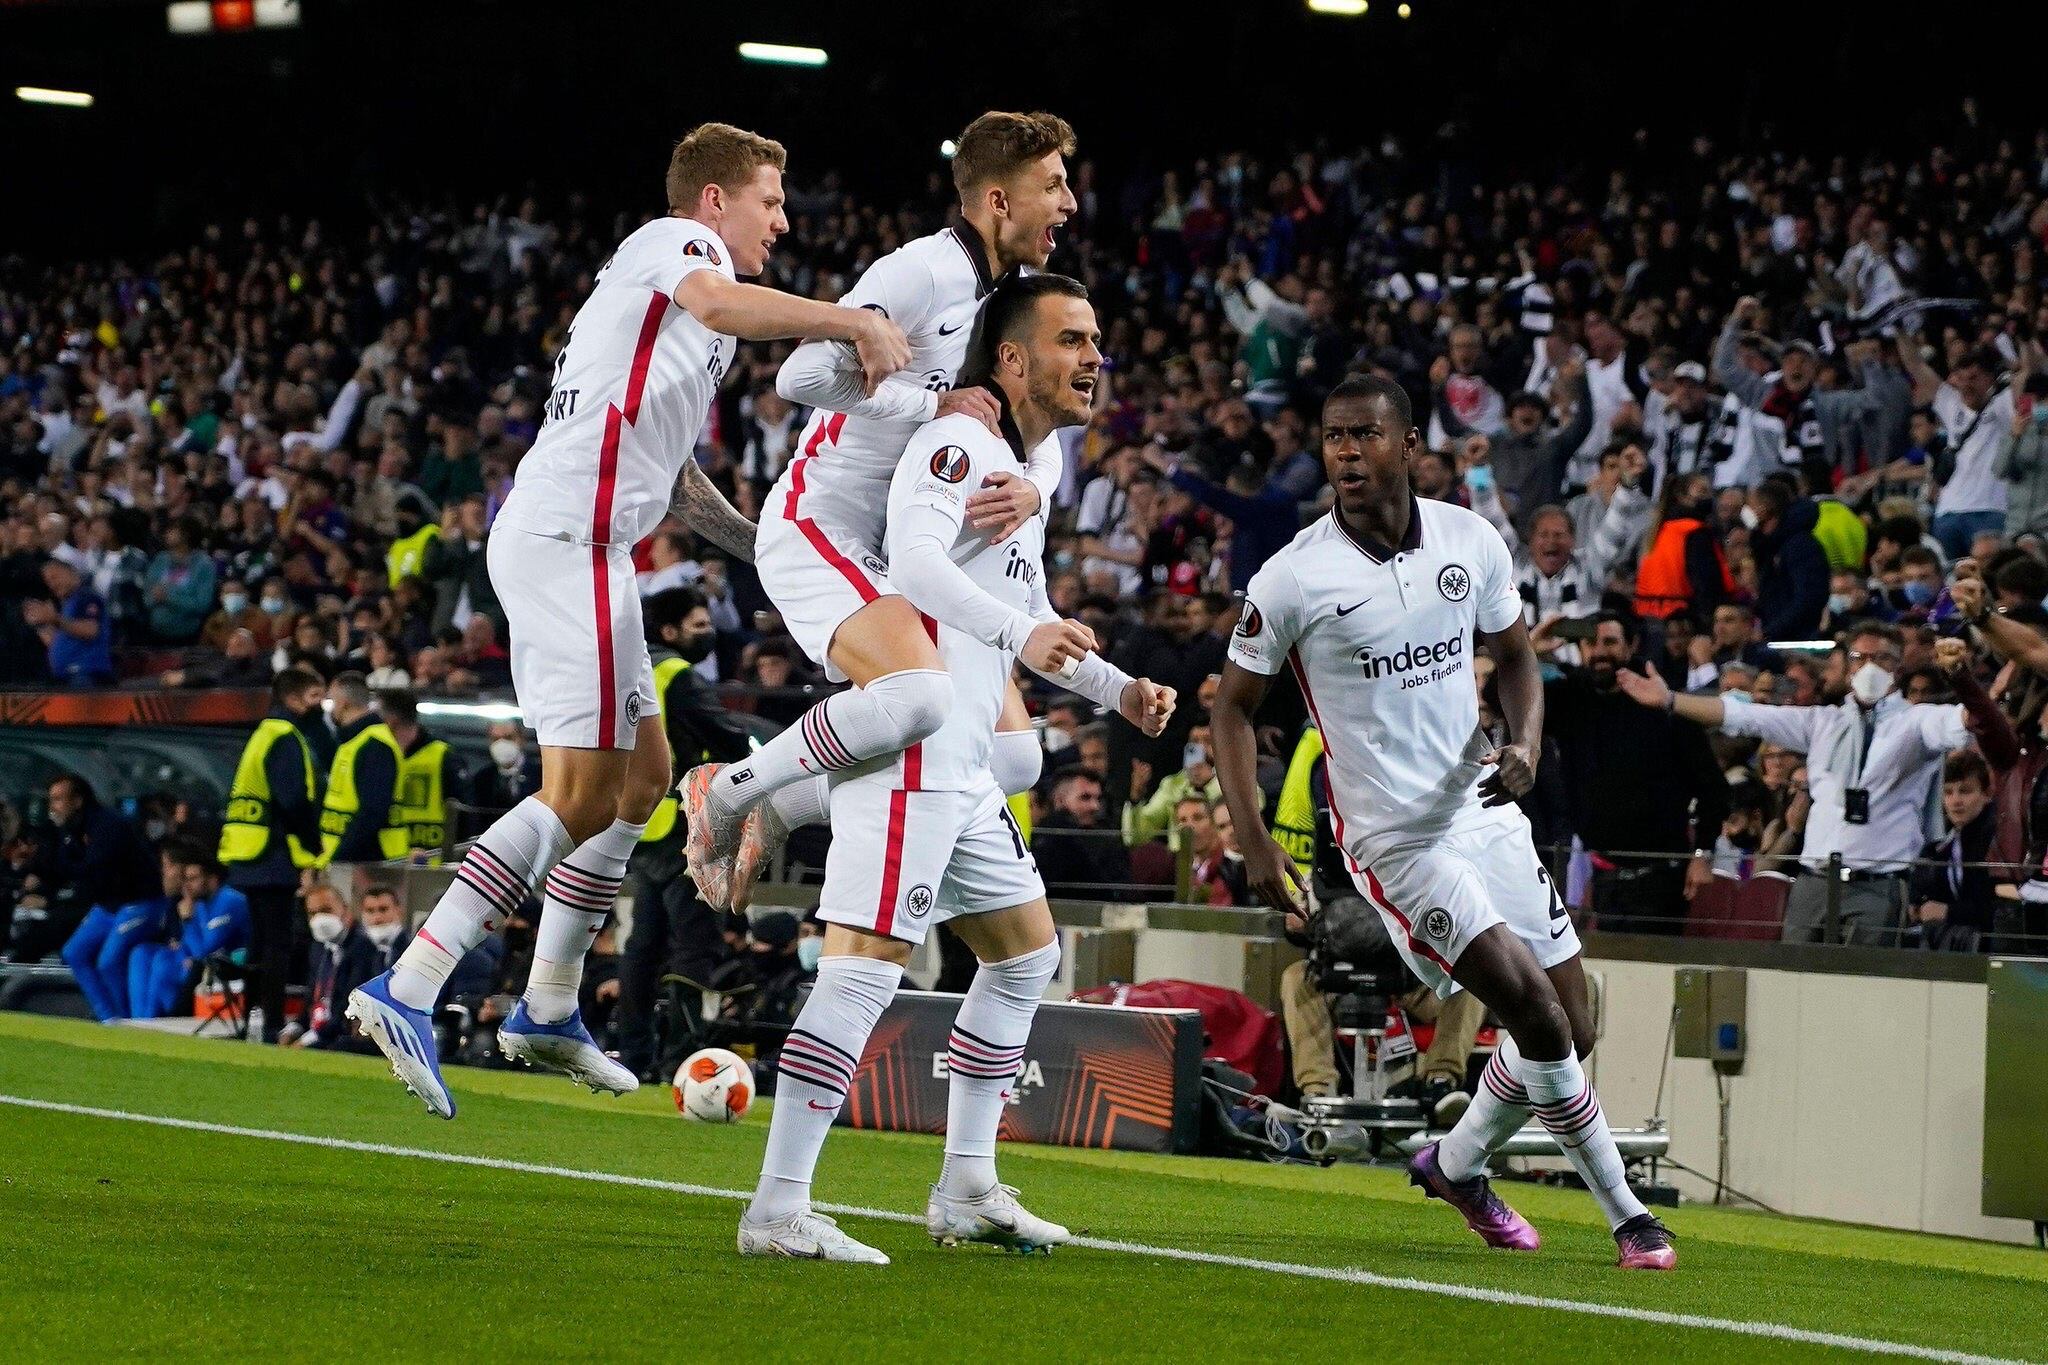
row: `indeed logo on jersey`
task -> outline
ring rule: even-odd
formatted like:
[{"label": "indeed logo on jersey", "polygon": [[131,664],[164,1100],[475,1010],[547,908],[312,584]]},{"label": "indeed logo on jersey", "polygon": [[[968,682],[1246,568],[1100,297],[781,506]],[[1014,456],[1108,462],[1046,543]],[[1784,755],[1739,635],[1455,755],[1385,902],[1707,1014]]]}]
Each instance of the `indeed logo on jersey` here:
[{"label": "indeed logo on jersey", "polygon": [[1376,653],[1371,646],[1360,649],[1355,656],[1366,678],[1374,680],[1403,674],[1401,686],[1404,690],[1429,684],[1455,674],[1463,668],[1464,637],[1463,632],[1433,644],[1420,641],[1406,642],[1396,651],[1389,654]]}]

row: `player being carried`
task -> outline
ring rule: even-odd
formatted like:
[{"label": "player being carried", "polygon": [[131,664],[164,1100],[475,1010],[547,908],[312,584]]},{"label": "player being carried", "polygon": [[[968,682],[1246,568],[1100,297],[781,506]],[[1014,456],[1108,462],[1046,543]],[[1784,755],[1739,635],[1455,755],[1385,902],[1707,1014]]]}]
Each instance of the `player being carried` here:
[{"label": "player being carried", "polygon": [[[1075,148],[1071,127],[1054,115],[987,112],[959,136],[951,168],[961,201],[961,221],[876,260],[841,302],[880,313],[903,326],[913,352],[909,368],[868,391],[845,346],[820,341],[797,348],[777,376],[783,397],[814,409],[794,459],[763,502],[757,566],[762,582],[792,635],[832,678],[856,684],[818,704],[743,763],[699,766],[686,776],[681,792],[689,862],[700,893],[715,908],[745,905],[764,859],[791,828],[823,817],[828,775],[899,752],[936,731],[949,713],[955,689],[910,604],[899,595],[881,555],[890,481],[911,435],[936,418],[960,413],[995,428],[996,406],[984,389],[956,382],[981,299],[1012,269],[1044,267],[1059,227],[1076,208],[1063,160]],[[1048,504],[1063,470],[1058,443],[1046,443],[1019,469],[1004,469],[987,489],[969,489],[968,523],[1001,541]],[[998,784],[1010,793],[1036,782],[1041,754],[1020,699],[1012,692],[1002,714],[994,761]]]},{"label": "player being carried", "polygon": [[[1579,1062],[1596,1042],[1578,940],[1515,800],[1530,789],[1541,748],[1543,698],[1539,667],[1527,639],[1509,553],[1497,532],[1474,512],[1415,498],[1408,468],[1420,445],[1406,392],[1389,380],[1352,376],[1333,388],[1322,411],[1323,461],[1337,501],[1252,578],[1211,717],[1217,772],[1241,837],[1249,881],[1269,906],[1294,911],[1302,877],[1263,823],[1252,717],[1281,666],[1291,667],[1326,743],[1334,831],[1362,896],[1377,908],[1408,965],[1441,996],[1468,988],[1507,1028],[1472,1104],[1450,1133],[1413,1158],[1410,1178],[1431,1196],[1448,1201],[1489,1245],[1527,1251],[1539,1246],[1538,1233],[1493,1192],[1485,1176],[1488,1156],[1536,1114],[1607,1215],[1624,1268],[1669,1269],[1676,1263],[1670,1233],[1630,1192],[1612,1135]],[[1469,656],[1476,639],[1491,652],[1508,741],[1496,743],[1480,730]]]},{"label": "player being carried", "polygon": [[488,542],[489,572],[510,622],[513,680],[520,707],[542,746],[542,789],[495,822],[464,857],[452,885],[394,968],[352,992],[347,1010],[432,1113],[452,1119],[456,1108],[440,1074],[430,1013],[459,958],[512,914],[546,880],[528,990],[498,1035],[504,1053],[615,1094],[636,1089],[636,1078],[596,1048],[576,1009],[583,959],[616,895],[629,856],[673,777],[629,553],[669,512],[672,497],[691,528],[742,558],[751,558],[754,528],[718,495],[691,457],[711,403],[734,354],[735,339],[818,338],[850,344],[865,388],[900,370],[911,354],[899,327],[878,312],[811,301],[735,279],[762,272],[775,240],[785,232],[782,145],[726,124],[700,125],[677,144],[666,176],[670,213],[631,233],[600,272],[557,357],[545,425],[523,461]]},{"label": "player being carried", "polygon": [[1044,591],[1042,524],[1031,518],[1003,544],[970,523],[967,497],[989,473],[1019,470],[1058,428],[1086,422],[1101,363],[1094,313],[1079,282],[1041,273],[1006,282],[988,299],[961,383],[983,384],[999,410],[999,436],[965,410],[930,422],[912,436],[888,493],[890,578],[954,683],[955,704],[942,726],[887,765],[844,778],[829,793],[833,838],[818,913],[828,926],[817,981],[785,1044],[762,1177],[737,1234],[741,1253],[880,1263],[888,1259],[810,1209],[810,1186],[819,1152],[850,1086],[869,1035],[900,984],[904,965],[933,924],[947,919],[981,962],[951,1031],[945,1161],[927,1206],[927,1231],[942,1244],[979,1240],[1021,1250],[1047,1249],[1070,1238],[1066,1229],[1029,1213],[996,1177],[996,1135],[1039,1001],[1057,969],[1059,953],[1043,883],[990,768],[993,733],[1015,657],[1044,660],[1059,639],[1078,663],[1053,679],[1157,735],[1171,717],[1173,690],[1128,677],[1093,652],[1087,627],[1057,618]]}]

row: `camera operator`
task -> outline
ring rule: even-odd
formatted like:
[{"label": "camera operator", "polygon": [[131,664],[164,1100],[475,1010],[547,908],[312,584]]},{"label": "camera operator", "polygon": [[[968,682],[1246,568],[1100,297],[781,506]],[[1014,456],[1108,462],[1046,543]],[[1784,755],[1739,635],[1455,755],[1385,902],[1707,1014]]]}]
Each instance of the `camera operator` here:
[{"label": "camera operator", "polygon": [[1418,1099],[1434,1126],[1454,1125],[1470,1098],[1463,1088],[1467,1063],[1485,1012],[1474,996],[1463,990],[1442,1001],[1407,974],[1377,912],[1355,895],[1331,828],[1325,759],[1316,757],[1309,781],[1316,836],[1307,858],[1296,858],[1321,908],[1311,921],[1290,913],[1285,923],[1288,940],[1310,950],[1310,958],[1287,966],[1279,983],[1282,1015],[1289,1039],[1294,1082],[1304,1097],[1336,1095],[1339,1077],[1335,1053],[1335,1027],[1365,1028],[1385,1021],[1391,1003],[1397,999],[1411,1021],[1436,1025],[1431,1044],[1415,1061],[1414,1073],[1389,1091],[1392,1096]]}]

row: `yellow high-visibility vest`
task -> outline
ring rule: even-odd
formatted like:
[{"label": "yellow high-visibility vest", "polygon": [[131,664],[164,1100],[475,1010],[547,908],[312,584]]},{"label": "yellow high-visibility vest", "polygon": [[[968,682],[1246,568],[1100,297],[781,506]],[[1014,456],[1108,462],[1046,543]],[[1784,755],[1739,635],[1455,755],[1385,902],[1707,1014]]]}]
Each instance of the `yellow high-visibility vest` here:
[{"label": "yellow high-visibility vest", "polygon": [[430,521],[410,536],[395,538],[387,554],[387,569],[388,581],[394,588],[403,578],[423,575],[424,559],[429,546],[441,536],[441,527]]},{"label": "yellow high-visibility vest", "polygon": [[444,785],[444,760],[449,748],[446,742],[437,738],[429,740],[414,752],[403,757],[399,768],[395,817],[408,827],[408,850],[426,850],[430,855],[427,865],[440,866],[446,841],[447,806]]},{"label": "yellow high-visibility vest", "polygon": [[[272,833],[271,810],[272,793],[266,769],[267,756],[272,746],[289,736],[297,745],[303,766],[306,800],[315,799],[315,773],[311,748],[302,733],[289,721],[271,716],[258,724],[238,761],[224,815],[217,856],[226,866],[256,862],[266,854]],[[293,866],[308,867],[319,864],[318,852],[305,848],[296,836],[286,835]]]},{"label": "yellow high-visibility vest", "polygon": [[[648,821],[640,842],[655,843],[667,838],[674,830],[678,816],[678,802],[673,793],[673,781],[669,794],[665,795]],[[654,665],[655,694],[665,709],[668,688],[672,681],[691,666],[679,656],[669,655]],[[672,755],[672,762],[685,767],[694,766],[698,755]]]},{"label": "yellow high-visibility vest", "polygon": [[[331,766],[321,820],[322,841],[321,862],[332,861],[342,837],[361,804],[354,777],[354,768],[361,753],[369,744],[381,744],[391,752],[395,770],[401,778],[404,755],[387,725],[380,721],[368,726],[338,748]],[[380,854],[384,859],[403,860],[411,848],[410,837],[399,790],[396,786],[377,839]]]},{"label": "yellow high-visibility vest", "polygon": [[1273,838],[1292,858],[1304,877],[1311,876],[1316,852],[1316,815],[1312,789],[1312,775],[1316,761],[1323,756],[1325,745],[1319,729],[1310,724],[1302,733],[1290,762],[1276,804],[1271,830]]}]

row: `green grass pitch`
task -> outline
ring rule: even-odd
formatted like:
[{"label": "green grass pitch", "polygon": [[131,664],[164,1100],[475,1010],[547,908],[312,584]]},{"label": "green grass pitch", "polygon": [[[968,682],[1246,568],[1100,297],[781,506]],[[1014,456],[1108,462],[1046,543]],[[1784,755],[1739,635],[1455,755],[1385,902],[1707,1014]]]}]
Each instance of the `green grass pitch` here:
[{"label": "green grass pitch", "polygon": [[[919,1224],[846,1216],[842,1222],[895,1258],[888,1268],[740,1259],[732,1246],[739,1205],[714,1191],[751,1189],[766,1129],[766,1106],[733,1128],[680,1122],[664,1087],[609,1101],[548,1077],[457,1069],[450,1075],[462,1112],[453,1124],[429,1119],[374,1059],[297,1053],[0,1014],[0,1096],[408,1150],[370,1151],[0,1104],[0,1360],[131,1358],[320,1359],[1191,1359],[1745,1360],[1881,1354],[2048,1357],[2048,1255],[2024,1249],[1691,1207],[1666,1215],[1682,1240],[1675,1275],[1627,1274],[1584,1195],[1512,1184],[1508,1194],[1546,1237],[1534,1256],[1488,1251],[1441,1204],[1427,1204],[1395,1173],[1006,1146],[999,1161],[1033,1208],[1107,1243],[1028,1258],[931,1245]],[[919,1215],[941,1151],[932,1137],[836,1131],[819,1170],[818,1199]],[[1793,1329],[1794,1336],[1741,1334],[1741,1323]],[[1620,1310],[1592,1314],[1531,1297]],[[457,1165],[424,1152],[496,1162]]]}]

